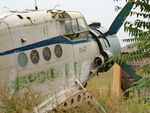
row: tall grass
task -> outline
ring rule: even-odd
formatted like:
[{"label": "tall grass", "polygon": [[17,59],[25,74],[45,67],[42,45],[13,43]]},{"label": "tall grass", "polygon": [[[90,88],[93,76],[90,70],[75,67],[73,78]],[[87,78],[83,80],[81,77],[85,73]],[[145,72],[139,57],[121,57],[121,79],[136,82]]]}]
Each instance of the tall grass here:
[{"label": "tall grass", "polygon": [[41,101],[40,93],[37,92],[30,88],[27,88],[25,91],[20,93],[20,92],[15,91],[11,94],[10,95],[10,90],[6,85],[2,85],[4,86],[0,88],[0,113],[33,113],[33,108],[38,105]]},{"label": "tall grass", "polygon": [[[107,112],[108,113],[150,113],[150,104],[145,104],[141,101],[137,95],[133,95],[135,96],[126,100],[125,101],[123,97],[119,97],[115,96],[112,90],[113,81],[112,70],[109,71],[109,72],[101,74],[98,76],[96,76],[89,81],[87,87],[87,88],[93,95],[100,104],[101,102],[101,104]],[[34,107],[38,105],[41,101],[42,99],[39,92],[37,92],[30,88],[28,88],[23,92],[19,93],[14,91],[10,96],[10,91],[8,87],[4,85],[4,87],[1,87],[0,90],[0,113],[34,113],[33,110]],[[100,113],[98,110],[93,107],[93,105],[87,102],[83,102],[82,104],[72,109],[70,109],[66,111],[60,110],[62,109],[56,109],[58,110],[57,113]],[[50,111],[46,113],[51,113],[51,111]]]},{"label": "tall grass", "polygon": [[139,97],[134,92],[134,96],[131,97],[133,98],[128,97],[130,98],[126,100],[121,96],[122,97],[117,97],[113,92],[112,87],[113,81],[112,70],[109,71],[109,72],[101,74],[100,76],[95,77],[91,80],[89,81],[87,89],[91,91],[96,99],[101,103],[107,112],[108,113],[150,113],[150,104],[144,104],[143,101],[141,101]]}]

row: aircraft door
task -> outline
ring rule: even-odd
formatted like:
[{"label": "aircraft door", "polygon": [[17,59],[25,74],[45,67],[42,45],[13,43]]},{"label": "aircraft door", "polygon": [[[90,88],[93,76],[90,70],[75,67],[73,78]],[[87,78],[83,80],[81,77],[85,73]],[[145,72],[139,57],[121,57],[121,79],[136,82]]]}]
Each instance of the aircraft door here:
[{"label": "aircraft door", "polygon": [[74,55],[75,63],[75,67],[76,79],[77,79],[81,82],[83,83],[88,78],[89,74],[89,69],[87,68],[90,68],[89,61],[87,60],[88,58],[88,52],[87,48],[88,49],[87,45],[88,41],[88,35],[89,33],[87,25],[84,19],[85,18],[78,18],[76,19],[72,19],[72,26],[74,34],[73,41],[73,47]]},{"label": "aircraft door", "polygon": [[[65,49],[69,51],[68,57],[69,55],[71,59],[74,59],[74,65],[70,66],[68,65],[67,63],[67,73],[70,73],[69,75],[72,75],[68,69],[70,69],[69,67],[71,66],[73,70],[74,67],[74,72],[73,72],[75,76],[74,77],[75,81],[77,79],[83,82],[89,76],[89,72],[87,68],[89,68],[88,61],[86,61],[87,57],[87,44],[88,40],[87,39],[89,31],[88,27],[83,17],[79,17],[81,18],[68,18],[60,22],[62,26],[62,31],[64,31],[65,38],[67,38],[69,44],[67,44],[72,46]],[[66,55],[67,60],[69,60],[69,57],[68,59]],[[69,50],[69,49],[73,48],[71,49],[73,50]],[[87,76],[83,76],[86,75],[88,75]]]}]

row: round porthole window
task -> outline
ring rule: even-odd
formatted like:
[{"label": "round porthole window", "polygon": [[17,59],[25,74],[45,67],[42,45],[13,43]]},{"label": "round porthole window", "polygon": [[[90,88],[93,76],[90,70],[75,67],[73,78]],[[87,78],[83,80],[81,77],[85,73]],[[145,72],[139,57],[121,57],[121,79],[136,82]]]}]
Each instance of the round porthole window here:
[{"label": "round porthole window", "polygon": [[33,64],[37,64],[39,61],[39,54],[37,50],[32,50],[30,56],[30,58]]},{"label": "round porthole window", "polygon": [[54,53],[55,51],[55,55],[59,58],[62,56],[63,52],[62,47],[60,45],[56,45],[55,48]]},{"label": "round porthole window", "polygon": [[23,52],[21,53],[19,53],[18,58],[18,64],[22,67],[26,67],[27,66],[27,62],[28,62],[26,54]]},{"label": "round porthole window", "polygon": [[46,61],[49,61],[51,57],[51,52],[49,48],[47,47],[46,46],[43,50],[43,56]]}]

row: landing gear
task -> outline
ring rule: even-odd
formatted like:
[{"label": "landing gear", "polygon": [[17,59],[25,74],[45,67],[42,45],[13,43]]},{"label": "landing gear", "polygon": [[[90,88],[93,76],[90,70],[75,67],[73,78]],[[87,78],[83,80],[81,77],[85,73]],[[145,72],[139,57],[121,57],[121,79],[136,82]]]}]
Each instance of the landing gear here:
[{"label": "landing gear", "polygon": [[[71,96],[64,101],[53,109],[52,112],[53,113],[80,113],[85,112],[85,111],[81,111],[83,110],[87,109],[86,110],[86,113],[106,113],[105,109],[103,108],[99,102],[98,103],[94,97],[93,97],[91,92],[87,91],[83,85],[81,84],[79,80],[76,80],[76,82],[79,86],[81,88],[79,92]],[[84,107],[81,106],[84,104]]]},{"label": "landing gear", "polygon": [[83,90],[78,93],[69,98],[62,103],[53,110],[52,109],[52,113],[71,113],[69,112],[74,113],[76,113],[76,111],[80,112],[84,109],[86,109],[81,107],[80,106],[81,104],[85,104],[87,107],[85,108],[90,110],[87,111],[87,113],[106,113],[106,111],[104,109],[96,100],[92,95],[90,92]]}]

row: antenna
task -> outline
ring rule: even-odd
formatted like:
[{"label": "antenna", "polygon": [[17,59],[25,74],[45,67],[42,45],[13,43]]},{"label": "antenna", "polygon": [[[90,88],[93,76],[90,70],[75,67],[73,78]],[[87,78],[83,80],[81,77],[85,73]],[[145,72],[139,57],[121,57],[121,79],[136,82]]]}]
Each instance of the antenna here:
[{"label": "antenna", "polygon": [[59,4],[57,5],[55,5],[53,9],[56,9],[56,7],[61,6]]},{"label": "antenna", "polygon": [[5,6],[2,8],[4,8],[11,12],[9,8]]},{"label": "antenna", "polygon": [[37,1],[38,0],[35,0],[35,10],[38,10]]}]

